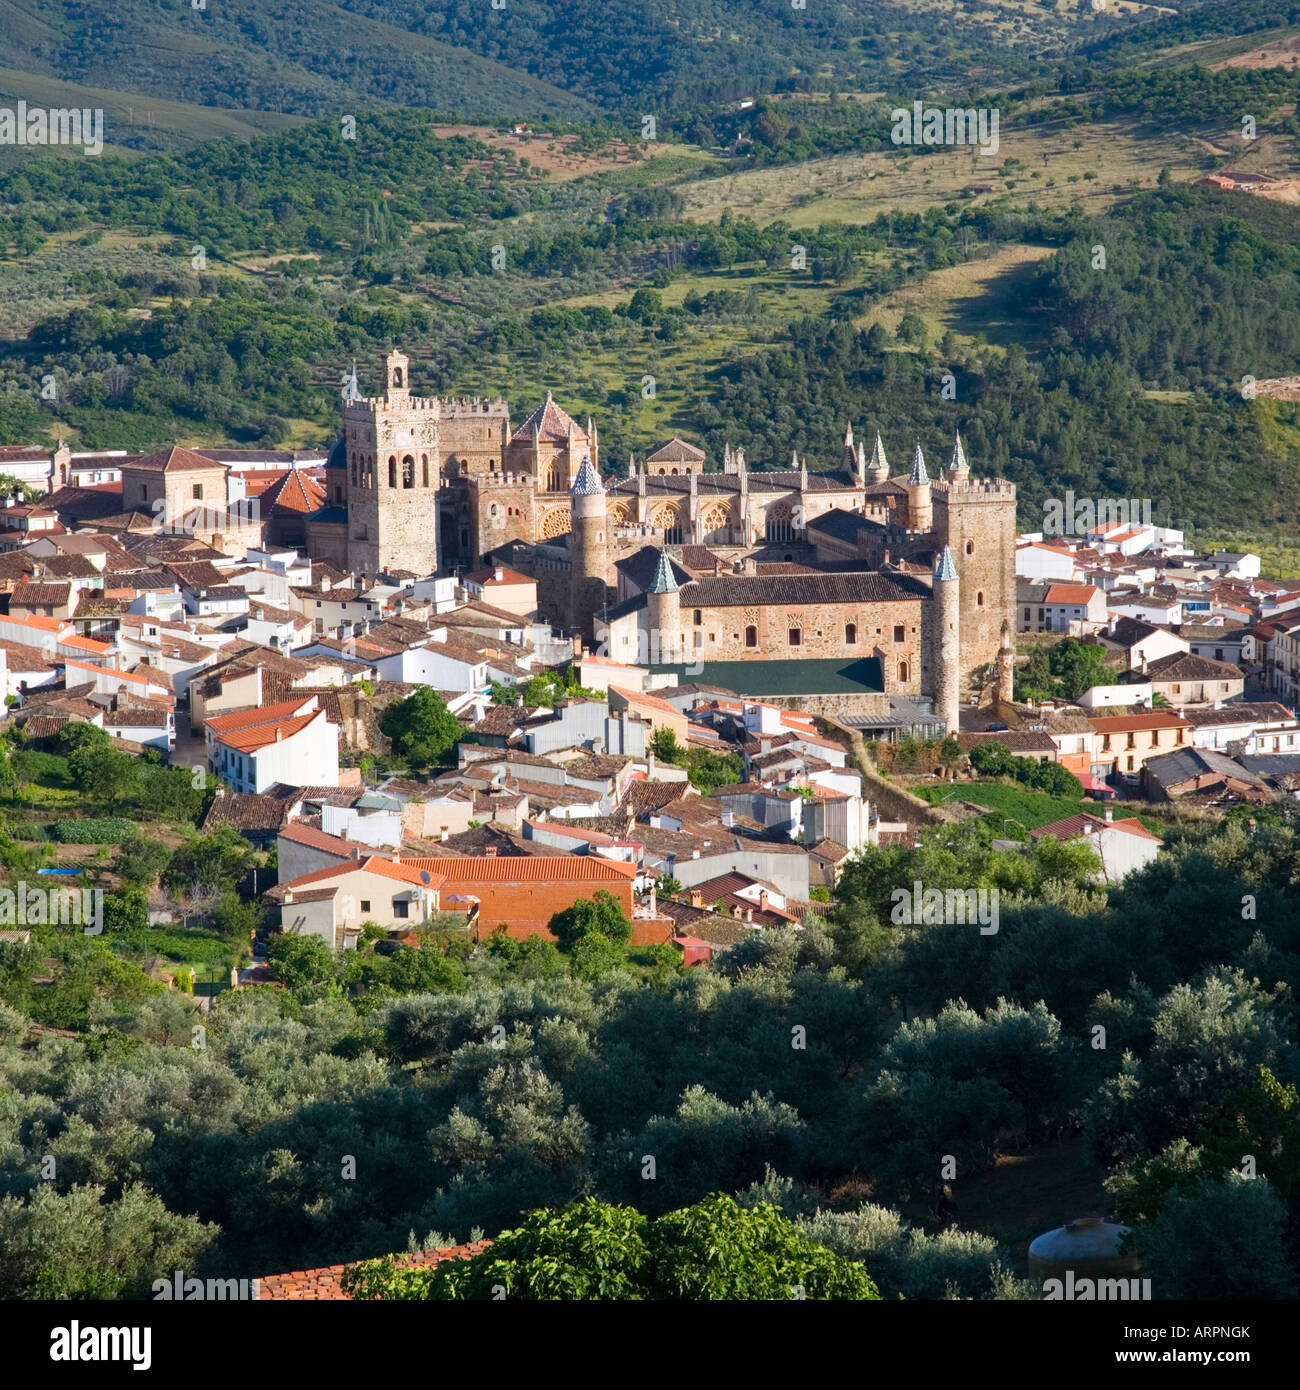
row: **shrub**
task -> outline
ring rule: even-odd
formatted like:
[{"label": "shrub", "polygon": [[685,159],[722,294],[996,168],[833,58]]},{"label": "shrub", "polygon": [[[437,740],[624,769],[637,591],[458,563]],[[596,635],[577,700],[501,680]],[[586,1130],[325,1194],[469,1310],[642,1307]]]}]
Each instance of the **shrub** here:
[{"label": "shrub", "polygon": [[137,834],[137,827],[133,822],[124,818],[110,817],[89,817],[77,819],[62,819],[54,823],[54,838],[63,844],[118,844]]}]

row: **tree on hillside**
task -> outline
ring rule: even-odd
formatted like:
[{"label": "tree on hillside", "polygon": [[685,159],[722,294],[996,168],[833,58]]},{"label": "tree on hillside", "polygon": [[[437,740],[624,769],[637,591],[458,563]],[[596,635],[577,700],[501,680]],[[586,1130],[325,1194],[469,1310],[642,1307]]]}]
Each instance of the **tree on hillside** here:
[{"label": "tree on hillside", "polygon": [[166,847],[157,841],[134,835],[122,841],[113,864],[113,869],[125,882],[152,887],[168,864],[171,856]]},{"label": "tree on hillside", "polygon": [[0,1263],[0,1297],[22,1299],[113,1299],[144,1296],[157,1276],[174,1268],[193,1269],[219,1230],[190,1216],[173,1214],[146,1186],[130,1184],[111,1200],[104,1186],[79,1185],[60,1193],[52,1183],[40,1183],[25,1199],[13,1195],[0,1200],[0,1248],[6,1252]]},{"label": "tree on hillside", "polygon": [[103,803],[124,801],[136,793],[142,784],[141,768],[137,759],[123,750],[113,746],[106,737],[102,742],[95,741],[87,742],[76,748],[68,757],[69,773],[76,787],[92,800]]},{"label": "tree on hillside", "polygon": [[615,943],[627,943],[631,934],[631,923],[624,914],[616,897],[606,890],[597,890],[591,899],[578,899],[572,906],[553,916],[549,923],[549,929],[556,938],[562,951],[572,952],[585,937],[598,936]]},{"label": "tree on hillside", "polygon": [[392,741],[394,752],[411,766],[420,769],[450,764],[455,746],[465,735],[464,729],[435,690],[423,685],[411,695],[388,705],[381,717],[380,725],[382,733]]}]

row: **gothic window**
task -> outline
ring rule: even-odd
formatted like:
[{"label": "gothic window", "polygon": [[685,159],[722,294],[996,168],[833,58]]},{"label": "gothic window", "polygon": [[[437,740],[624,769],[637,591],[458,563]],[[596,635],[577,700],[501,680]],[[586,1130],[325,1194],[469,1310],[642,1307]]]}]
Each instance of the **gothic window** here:
[{"label": "gothic window", "polygon": [[787,542],[794,539],[794,533],[792,513],[788,505],[780,505],[768,510],[765,520],[765,539],[770,542]]},{"label": "gothic window", "polygon": [[909,678],[909,664],[905,659],[898,662],[898,680],[900,684],[908,683]]},{"label": "gothic window", "polygon": [[401,368],[393,368],[393,386],[399,388],[402,386],[403,373]]},{"label": "gothic window", "polygon": [[965,548],[965,553],[968,555],[972,555],[975,549],[973,541],[967,540]]},{"label": "gothic window", "polygon": [[983,591],[978,591],[976,596],[977,606],[982,607],[984,604],[984,596]]},{"label": "gothic window", "polygon": [[390,456],[388,463],[388,486],[391,488],[397,488],[397,462],[395,456]]},{"label": "gothic window", "polygon": [[797,647],[801,645],[801,630],[797,628],[791,628],[788,634],[788,642],[791,647]]},{"label": "gothic window", "polygon": [[745,628],[745,647],[751,649],[756,648],[758,644],[757,626],[750,625]]},{"label": "gothic window", "polygon": [[704,544],[729,544],[731,539],[731,530],[728,509],[724,506],[719,506],[710,509],[704,516]]},{"label": "gothic window", "polygon": [[662,530],[665,544],[672,545],[679,545],[683,543],[683,531],[680,517],[676,509],[672,507],[663,507],[653,514],[651,524],[658,529]]},{"label": "gothic window", "polygon": [[846,645],[855,645],[857,641],[857,631],[856,624],[852,623],[847,623],[845,629],[845,641]]},{"label": "gothic window", "polygon": [[492,504],[488,512],[493,519],[499,516],[500,509],[496,504]]},{"label": "gothic window", "polygon": [[564,479],[560,467],[556,464],[552,464],[548,469],[546,479],[546,491],[555,493],[564,490]]},{"label": "gothic window", "polygon": [[408,455],[403,457],[402,468],[402,486],[407,489],[413,488],[415,484],[415,461],[413,456]]},{"label": "gothic window", "polygon": [[430,484],[430,478],[429,461],[427,455],[421,455],[422,473],[422,486],[427,489]]}]

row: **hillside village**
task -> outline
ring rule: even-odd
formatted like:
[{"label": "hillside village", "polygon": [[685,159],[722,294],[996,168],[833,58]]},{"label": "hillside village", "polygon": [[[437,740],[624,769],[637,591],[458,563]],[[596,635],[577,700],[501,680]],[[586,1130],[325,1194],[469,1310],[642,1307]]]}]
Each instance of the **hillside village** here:
[{"label": "hillside village", "polygon": [[[310,540],[342,510],[330,476],[338,455],[171,448],[146,456],[0,449],[14,492],[0,513],[0,654],[9,729],[24,748],[52,747],[68,725],[94,724],[124,750],[204,771],[216,787],[199,828],[208,835],[227,827],[276,858],[257,954],[276,931],[317,937],[335,953],[353,948],[368,929],[410,944],[429,920],[461,920],[474,938],[548,936],[552,917],[604,889],[633,923],[632,945],[672,944],[691,966],[774,926],[799,925],[830,902],[843,867],[866,846],[911,845],[922,826],[994,812],[973,791],[998,779],[1052,790],[1064,814],[1013,825],[1010,841],[1086,839],[1098,851],[1098,876],[1113,883],[1160,852],[1159,819],[1180,806],[1215,815],[1239,804],[1262,805],[1300,790],[1300,582],[1263,581],[1253,554],[1193,554],[1178,531],[1107,516],[1080,536],[1014,537],[1015,657],[1006,613],[997,661],[969,670],[960,691],[873,679],[889,658],[762,650],[763,660],[706,661],[615,660],[609,650],[617,616],[738,578],[788,602],[861,573],[873,534],[915,537],[892,513],[916,506],[918,462],[907,489],[891,484],[880,438],[871,466],[848,430],[840,489],[865,488],[859,509],[833,508],[770,541],[715,535],[713,544],[641,525],[610,570],[617,584],[582,602],[588,630],[547,620],[546,576],[513,569],[514,541],[454,575],[350,571],[310,555]],[[431,689],[459,732],[438,764],[416,769],[385,733],[385,711]],[[1091,649],[1097,680],[1065,696],[1030,690],[1036,658],[1065,642]],[[893,584],[930,580],[928,549],[916,560],[883,558]],[[574,505],[602,485],[586,459],[572,462]],[[678,442],[668,456],[701,466],[703,454]],[[532,547],[565,554],[567,534]],[[870,520],[875,476],[883,524]],[[817,491],[805,459],[800,491]],[[952,470],[968,468],[958,439]],[[243,979],[267,978],[256,960]]]},{"label": "hillside village", "polygon": [[[266,7],[124,5],[109,25],[74,0],[5,6],[0,205],[0,1299],[25,1308],[8,1357],[189,1367],[202,1332],[239,1326],[228,1302],[327,1303],[332,1335],[293,1340],[294,1365],[339,1371],[339,1319],[400,1318],[401,1302],[877,1302],[907,1322],[970,1302],[994,1357],[1059,1301],[1096,1303],[1074,1361],[1259,1362],[1300,1288],[1300,560],[1300,0],[999,4],[685,0]],[[970,1335],[925,1338],[925,1361],[970,1363]]]}]

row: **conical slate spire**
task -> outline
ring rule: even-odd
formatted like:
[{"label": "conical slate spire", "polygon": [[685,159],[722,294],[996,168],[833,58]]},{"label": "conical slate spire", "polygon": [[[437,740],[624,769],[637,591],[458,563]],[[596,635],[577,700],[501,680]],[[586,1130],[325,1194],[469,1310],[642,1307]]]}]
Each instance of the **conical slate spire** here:
[{"label": "conical slate spire", "polygon": [[881,436],[878,431],[871,459],[871,471],[887,476],[889,467]]},{"label": "conical slate spire", "polygon": [[580,468],[570,491],[570,496],[604,495],[605,491],[599,477],[596,473],[589,457],[584,455]]},{"label": "conical slate spire", "polygon": [[915,448],[911,472],[908,480],[910,485],[919,485],[929,483],[929,479],[924,458],[921,447],[918,441]]},{"label": "conical slate spire", "polygon": [[662,594],[678,592],[680,587],[676,580],[670,563],[665,550],[661,550],[656,570],[647,592],[655,594]]},{"label": "conical slate spire", "polygon": [[956,434],[956,441],[949,467],[949,472],[969,472],[968,466],[959,431]]},{"label": "conical slate spire", "polygon": [[359,386],[356,370],[355,361],[353,358],[350,375],[345,379],[342,394],[344,402],[357,401],[363,399]]},{"label": "conical slate spire", "polygon": [[949,546],[945,544],[935,567],[934,574],[935,580],[942,581],[956,580],[959,578]]}]

